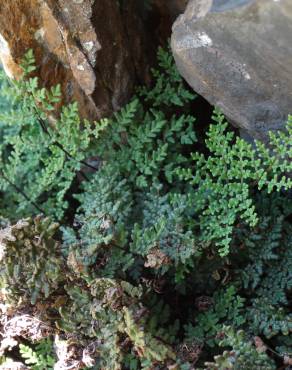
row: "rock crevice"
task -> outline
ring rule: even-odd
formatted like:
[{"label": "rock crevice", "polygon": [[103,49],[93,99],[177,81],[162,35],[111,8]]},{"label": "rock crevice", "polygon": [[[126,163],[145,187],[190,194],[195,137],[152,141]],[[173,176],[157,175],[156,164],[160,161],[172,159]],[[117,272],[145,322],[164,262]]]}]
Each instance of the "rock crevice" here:
[{"label": "rock crevice", "polygon": [[148,42],[146,30],[143,28],[142,19],[137,9],[138,5],[135,0],[129,0],[126,7],[127,17],[123,17],[121,10],[121,4],[115,0],[16,0],[2,2],[0,6],[0,56],[4,68],[10,77],[17,78],[22,74],[19,64],[23,56],[28,49],[33,49],[36,57],[36,62],[38,67],[37,74],[42,84],[49,86],[60,83],[66,101],[76,100],[79,104],[81,115],[96,119],[108,114],[117,109],[129,99],[138,78],[143,82],[147,81],[150,58],[157,46]]}]

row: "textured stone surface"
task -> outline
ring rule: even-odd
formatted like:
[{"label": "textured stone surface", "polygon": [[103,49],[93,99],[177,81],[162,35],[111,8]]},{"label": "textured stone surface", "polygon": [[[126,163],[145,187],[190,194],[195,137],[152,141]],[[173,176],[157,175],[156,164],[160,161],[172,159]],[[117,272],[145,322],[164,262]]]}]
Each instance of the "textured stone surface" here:
[{"label": "textured stone surface", "polygon": [[292,0],[190,0],[185,13],[178,18],[173,27],[172,48],[180,72],[193,88],[211,103],[220,107],[229,119],[244,130],[246,134],[259,139],[265,139],[268,130],[282,129],[289,113],[292,113]]},{"label": "textured stone surface", "polygon": [[122,7],[121,2],[113,0],[14,0],[12,1],[1,1],[0,8],[0,56],[6,72],[12,77],[18,77],[20,73],[19,62],[26,51],[30,48],[34,50],[39,68],[37,73],[42,83],[49,86],[60,82],[66,101],[78,100],[82,115],[96,118],[108,114],[125,103],[129,98],[137,81],[144,82],[148,79],[148,58],[152,53],[147,44],[148,40],[144,29],[136,0],[127,0],[126,5]]}]

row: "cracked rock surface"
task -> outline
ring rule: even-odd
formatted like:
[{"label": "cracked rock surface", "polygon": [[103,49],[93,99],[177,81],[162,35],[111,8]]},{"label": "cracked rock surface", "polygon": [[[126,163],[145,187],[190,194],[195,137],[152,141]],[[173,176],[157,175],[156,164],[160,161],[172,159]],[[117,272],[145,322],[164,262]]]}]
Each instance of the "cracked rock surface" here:
[{"label": "cracked rock surface", "polygon": [[[128,0],[124,6],[115,0],[14,0],[12,1],[2,1],[0,7],[0,57],[4,68],[10,77],[19,77],[21,73],[19,66],[20,61],[26,51],[30,48],[34,50],[38,67],[37,74],[42,84],[50,86],[60,82],[65,100],[70,101],[74,100],[78,101],[81,114],[89,118],[99,118],[108,114],[125,104],[132,95],[136,82],[147,82],[149,61],[152,51],[143,25],[141,11],[136,0]],[[157,46],[153,45],[153,54]]]}]

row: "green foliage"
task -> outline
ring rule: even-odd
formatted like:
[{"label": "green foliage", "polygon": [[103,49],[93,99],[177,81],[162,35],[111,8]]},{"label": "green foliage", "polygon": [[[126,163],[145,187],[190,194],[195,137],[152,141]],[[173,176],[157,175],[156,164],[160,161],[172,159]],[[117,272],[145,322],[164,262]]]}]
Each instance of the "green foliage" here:
[{"label": "green foliage", "polygon": [[25,364],[30,366],[30,369],[35,370],[52,370],[56,360],[53,350],[53,344],[50,339],[44,339],[36,345],[34,349],[26,345],[22,344],[19,345],[20,354],[24,360]]},{"label": "green foliage", "polygon": [[22,65],[24,73],[22,79],[9,84],[5,81],[1,93],[5,99],[10,98],[10,104],[6,104],[0,115],[0,163],[1,167],[0,188],[3,197],[1,209],[1,213],[13,219],[17,216],[29,216],[36,213],[43,212],[61,220],[68,205],[66,194],[76,176],[76,172],[82,172],[82,167],[86,166],[85,158],[90,156],[91,145],[107,123],[106,119],[91,126],[86,120],[82,122],[79,116],[77,104],[73,103],[62,107],[59,115],[58,108],[61,97],[60,85],[54,86],[49,89],[39,87],[38,77],[30,77],[30,73],[35,69],[33,53],[29,51],[25,56]]},{"label": "green foliage", "polygon": [[[160,363],[168,360],[175,361],[176,356],[171,347],[155,336],[157,319],[150,318],[142,304],[143,288],[121,280],[105,278],[90,279],[87,275],[83,281],[79,276],[69,269],[75,265],[73,257],[69,256],[71,263],[67,266],[59,254],[58,245],[53,238],[56,231],[56,225],[50,223],[48,219],[35,218],[37,219],[20,221],[15,225],[3,230],[1,237],[1,244],[3,248],[1,252],[3,268],[0,277],[1,285],[7,289],[5,297],[23,307],[28,303],[32,304],[42,317],[56,326],[56,330],[69,334],[77,333],[83,343],[89,340],[95,340],[95,350],[91,351],[91,355],[99,366],[106,369],[119,369],[124,360],[125,356],[129,350],[136,354],[140,362],[145,364]],[[24,345],[20,346],[21,353],[27,364],[33,365],[35,369],[45,369],[51,359],[51,355],[45,355],[48,349],[44,343],[39,343],[35,351]],[[120,344],[127,339],[131,347],[123,350]],[[43,312],[43,307],[47,307],[49,312]],[[164,334],[158,328],[157,333]],[[53,320],[49,315],[54,313]]]},{"label": "green foliage", "polygon": [[222,333],[223,339],[219,342],[220,347],[231,347],[230,351],[224,351],[222,355],[215,356],[215,363],[205,363],[209,370],[230,370],[228,369],[241,370],[253,369],[262,370],[272,370],[276,369],[275,363],[270,359],[265,352],[264,348],[256,348],[251,342],[247,340],[244,331],[239,331],[235,332],[231,327],[224,327]]},{"label": "green foliage", "polygon": [[41,298],[47,298],[53,291],[57,289],[59,284],[62,279],[61,273],[63,264],[60,258],[59,244],[54,238],[58,225],[45,218],[37,217],[34,219],[26,219],[18,221],[16,225],[10,226],[0,231],[0,252],[1,258],[0,277],[1,285],[5,290],[5,296],[7,300],[17,303],[27,303],[28,300],[33,304]]},{"label": "green foliage", "polygon": [[288,300],[286,294],[292,287],[292,261],[291,248],[292,244],[291,233],[291,225],[287,217],[292,214],[292,201],[281,195],[258,197],[256,204],[260,218],[256,228],[253,230],[246,228],[238,228],[236,235],[236,241],[240,242],[245,246],[246,252],[244,257],[246,262],[245,267],[238,271],[242,283],[244,288],[252,292],[253,297],[266,298],[272,305],[283,304],[287,304]]},{"label": "green foliage", "polygon": [[66,305],[60,308],[61,319],[57,326],[67,333],[78,332],[87,337],[98,338],[97,350],[100,355],[99,366],[109,369],[118,369],[123,357],[122,351],[119,347],[120,337],[126,330],[124,319],[123,309],[128,306],[135,306],[141,294],[140,290],[125,282],[120,282],[110,279],[94,279],[89,286],[90,290],[76,286],[66,286],[65,288],[70,298]]},{"label": "green foliage", "polygon": [[131,183],[141,189],[148,187],[155,181],[159,181],[161,176],[165,177],[168,182],[172,183],[172,170],[179,164],[184,164],[188,162],[188,158],[182,154],[186,146],[192,144],[196,141],[196,135],[194,131],[194,123],[195,119],[189,115],[182,115],[178,118],[175,114],[168,118],[163,112],[153,109],[144,112],[140,101],[135,99],[119,112],[109,124],[108,128],[101,137],[101,142],[98,148],[98,154],[103,154],[104,162],[124,177],[128,178]]},{"label": "green foliage", "polygon": [[[228,130],[222,114],[216,109],[213,117],[215,122],[207,129],[207,141],[202,141],[202,128],[197,129],[192,113],[194,96],[184,84],[169,53],[159,48],[158,55],[158,69],[153,70],[153,89],[140,88],[137,96],[111,118],[92,124],[79,118],[77,104],[61,106],[61,92],[59,87],[43,89],[31,74],[35,70],[33,52],[26,53],[23,63],[24,77],[11,85],[5,80],[1,81],[0,148],[1,163],[0,234],[0,282],[6,311],[11,316],[11,311],[32,313],[56,334],[55,347],[59,346],[65,360],[63,367],[114,370],[162,369],[177,370],[199,369],[215,355],[215,360],[206,364],[207,369],[275,369],[271,354],[284,364],[290,362],[291,330],[291,290],[292,286],[291,223],[292,206],[290,195],[292,116],[288,120],[286,132],[270,134],[270,146],[257,142],[252,146]],[[33,369],[52,368],[50,344],[42,342],[35,347],[21,346],[22,356]],[[42,211],[60,221],[62,236],[57,225],[48,218],[34,215]],[[24,215],[33,216],[14,223],[14,219]]]},{"label": "green foliage", "polygon": [[286,336],[292,332],[292,317],[289,308],[289,295],[291,291],[292,284],[291,225],[288,219],[292,212],[292,201],[285,196],[277,195],[263,195],[257,199],[255,203],[258,210],[259,218],[257,228],[253,230],[243,227],[238,228],[236,237],[236,241],[242,243],[243,248],[242,259],[245,265],[237,271],[240,287],[244,290],[250,304],[247,313],[249,324],[254,334],[263,335],[268,339],[274,338],[275,342],[278,342],[277,336],[281,333]]},{"label": "green foliage", "polygon": [[215,108],[213,119],[217,123],[210,126],[207,136],[206,145],[210,153],[208,156],[198,153],[192,155],[195,166],[194,170],[190,168],[178,170],[179,175],[197,189],[192,200],[195,210],[200,216],[201,238],[206,241],[214,241],[219,248],[220,255],[224,256],[228,254],[233,232],[234,226],[239,219],[253,227],[259,222],[252,197],[252,192],[256,186],[261,191],[266,190],[269,194],[273,191],[287,190],[291,188],[292,180],[286,175],[292,171],[292,153],[291,149],[292,127],[292,116],[288,117],[287,132],[270,133],[270,147],[265,146],[262,142],[255,141],[255,148],[244,140],[235,136],[233,132],[227,131],[227,125],[221,112]]},{"label": "green foliage", "polygon": [[61,319],[57,326],[68,333],[74,332],[78,332],[87,337],[98,338],[98,341],[96,350],[99,355],[98,363],[100,367],[107,369],[119,369],[121,364],[124,360],[125,353],[121,347],[122,338],[128,338],[131,344],[132,350],[137,356],[140,362],[149,364],[158,363],[163,363],[166,359],[175,360],[175,355],[170,346],[168,346],[161,340],[153,336],[155,332],[149,331],[150,327],[145,325],[147,318],[145,311],[139,301],[142,294],[141,288],[137,288],[126,282],[122,281],[118,282],[112,279],[99,278],[92,281],[89,285],[90,290],[75,286],[66,286],[65,288],[70,298],[66,305],[60,308]]},{"label": "green foliage", "polygon": [[[140,277],[140,271],[143,264],[147,267],[157,269],[164,273],[175,265],[181,275],[190,261],[191,257],[198,253],[198,248],[190,225],[186,224],[186,217],[191,211],[187,203],[187,197],[182,194],[184,187],[174,181],[173,172],[177,166],[188,166],[190,159],[183,153],[188,153],[190,146],[197,141],[194,129],[194,118],[185,114],[178,116],[177,109],[183,101],[187,103],[191,97],[185,88],[185,94],[182,93],[183,81],[177,76],[170,78],[174,88],[179,81],[181,87],[178,92],[179,102],[173,101],[167,113],[155,108],[145,110],[142,102],[136,99],[131,102],[111,119],[106,130],[101,135],[97,153],[103,160],[102,168],[93,176],[91,181],[83,184],[83,192],[76,197],[81,204],[76,219],[76,224],[80,226],[78,233],[71,229],[64,229],[65,243],[68,247],[67,254],[72,252],[86,271],[93,265],[98,266],[98,270],[104,276],[113,277],[116,273],[122,278],[127,270],[136,278]],[[151,102],[154,108],[160,103],[160,92],[155,86],[150,95],[146,95],[146,100]],[[168,55],[160,49],[159,58],[170,61]]]},{"label": "green foliage", "polygon": [[134,350],[137,351],[142,360],[143,367],[145,367],[145,363],[149,364],[148,366],[155,362],[160,363],[164,363],[168,358],[173,360],[177,359],[175,353],[162,342],[158,340],[149,333],[139,327],[134,318],[134,313],[132,313],[126,308],[124,308],[124,313],[125,331],[128,336],[133,344]]},{"label": "green foliage", "polygon": [[249,315],[251,326],[255,333],[262,333],[265,337],[269,339],[280,333],[286,336],[292,333],[292,314],[287,312],[287,308],[276,306],[272,306],[268,300],[263,298],[262,300],[256,299],[253,300],[253,305],[250,309]]},{"label": "green foliage", "polygon": [[194,99],[195,95],[185,88],[185,85],[177,69],[173,58],[171,52],[166,52],[163,48],[159,47],[157,54],[159,69],[152,69],[152,73],[155,80],[155,85],[150,91],[145,87],[141,88],[140,92],[143,97],[145,97],[146,102],[150,102],[153,107],[172,106],[174,105],[179,106],[185,106],[186,103]]},{"label": "green foliage", "polygon": [[211,307],[205,312],[200,313],[195,316],[196,325],[189,324],[186,328],[186,338],[187,342],[199,341],[200,342],[206,342],[207,346],[213,347],[217,341],[216,338],[217,334],[222,330],[223,325],[231,325],[235,327],[240,327],[245,322],[244,307],[244,299],[237,295],[234,286],[230,286],[224,291],[216,291],[211,302]]}]

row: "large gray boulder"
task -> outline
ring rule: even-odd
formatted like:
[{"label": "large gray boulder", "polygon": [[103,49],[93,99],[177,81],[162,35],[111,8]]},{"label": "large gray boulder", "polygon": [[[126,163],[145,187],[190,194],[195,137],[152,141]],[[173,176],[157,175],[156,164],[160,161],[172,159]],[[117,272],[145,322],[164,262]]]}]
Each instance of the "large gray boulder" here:
[{"label": "large gray boulder", "polygon": [[237,125],[252,137],[265,140],[269,130],[283,129],[288,114],[292,112],[292,0],[190,0],[185,13],[178,18],[173,27],[172,48],[179,71],[191,86],[211,103],[220,107],[231,122]]}]

